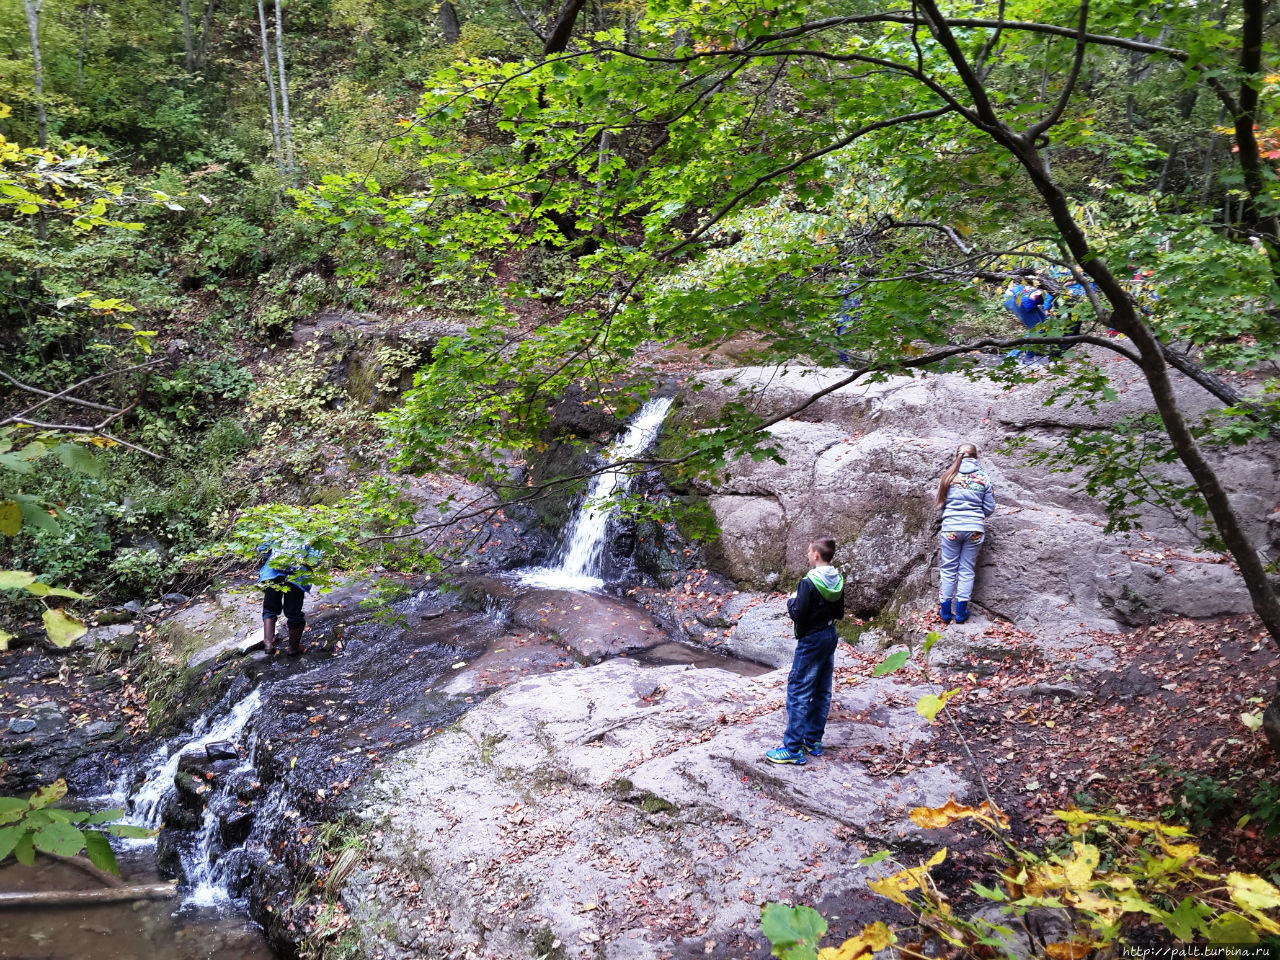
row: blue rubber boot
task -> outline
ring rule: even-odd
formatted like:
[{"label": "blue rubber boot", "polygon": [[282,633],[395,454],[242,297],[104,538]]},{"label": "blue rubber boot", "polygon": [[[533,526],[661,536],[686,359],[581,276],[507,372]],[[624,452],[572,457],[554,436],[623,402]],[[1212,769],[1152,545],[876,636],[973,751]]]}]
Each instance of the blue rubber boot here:
[{"label": "blue rubber boot", "polygon": [[964,624],[969,618],[969,601],[965,600],[956,600],[955,621],[958,624]]},{"label": "blue rubber boot", "polygon": [[953,618],[952,615],[952,601],[949,599],[944,601],[940,601],[938,611],[940,618],[946,623],[951,623]]}]

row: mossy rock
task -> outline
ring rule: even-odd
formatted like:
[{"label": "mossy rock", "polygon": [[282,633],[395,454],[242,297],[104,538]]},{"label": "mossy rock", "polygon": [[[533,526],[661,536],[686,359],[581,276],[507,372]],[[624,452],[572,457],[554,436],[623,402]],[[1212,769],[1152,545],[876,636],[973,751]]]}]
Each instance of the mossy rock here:
[{"label": "mossy rock", "polygon": [[640,809],[647,814],[663,813],[676,811],[678,809],[677,805],[653,793],[646,793],[640,798],[639,803]]},{"label": "mossy rock", "polygon": [[531,937],[530,942],[532,957],[536,960],[563,960],[566,956],[564,946],[558,939],[549,925],[545,925],[534,932]]}]

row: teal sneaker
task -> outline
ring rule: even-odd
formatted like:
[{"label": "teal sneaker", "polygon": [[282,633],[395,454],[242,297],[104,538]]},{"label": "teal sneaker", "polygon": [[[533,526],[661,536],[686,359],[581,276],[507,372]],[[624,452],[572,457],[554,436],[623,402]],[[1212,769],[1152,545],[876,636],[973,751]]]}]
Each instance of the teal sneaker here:
[{"label": "teal sneaker", "polygon": [[804,752],[814,757],[821,757],[823,754],[823,746],[820,740],[812,744],[807,743],[803,745]]},{"label": "teal sneaker", "polygon": [[803,765],[806,761],[806,757],[803,751],[797,752],[793,752],[784,746],[770,750],[765,754],[765,758],[771,762],[778,764],[788,764]]}]

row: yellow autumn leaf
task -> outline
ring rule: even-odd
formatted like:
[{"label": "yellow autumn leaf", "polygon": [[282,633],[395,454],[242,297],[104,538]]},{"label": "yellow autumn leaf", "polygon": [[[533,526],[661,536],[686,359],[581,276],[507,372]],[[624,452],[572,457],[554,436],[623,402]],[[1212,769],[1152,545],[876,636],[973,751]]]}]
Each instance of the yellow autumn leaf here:
[{"label": "yellow autumn leaf", "polygon": [[868,882],[868,887],[874,892],[902,906],[908,906],[909,902],[904,893],[918,888],[919,884],[910,869],[882,879]]},{"label": "yellow autumn leaf", "polygon": [[847,940],[837,948],[822,948],[818,953],[818,960],[855,960],[887,948],[893,941],[892,934],[884,923],[879,921],[865,926],[861,935]]},{"label": "yellow autumn leaf", "polygon": [[868,882],[868,887],[875,892],[903,906],[910,904],[905,895],[910,890],[923,889],[929,869],[943,862],[947,852],[945,847],[939,850],[922,866],[908,869],[881,879]]},{"label": "yellow autumn leaf", "polygon": [[1076,888],[1086,887],[1092,879],[1093,873],[1100,861],[1100,854],[1098,848],[1092,845],[1078,842],[1073,842],[1072,846],[1074,855],[1073,859],[1064,864],[1064,875],[1067,883]]},{"label": "yellow autumn leaf", "polygon": [[1231,899],[1242,908],[1253,911],[1261,911],[1280,907],[1280,890],[1266,880],[1254,874],[1231,872],[1225,880]]},{"label": "yellow autumn leaf", "polygon": [[936,808],[920,807],[912,809],[909,814],[912,821],[924,829],[937,829],[945,827],[961,819],[972,818],[992,826],[1008,829],[1010,824],[1007,816],[990,802],[985,802],[977,808],[958,803],[952,793],[945,805]]},{"label": "yellow autumn leaf", "polygon": [[1094,913],[1108,920],[1113,920],[1122,913],[1121,908],[1113,901],[1088,890],[1073,891],[1068,895],[1072,905],[1079,909]]},{"label": "yellow autumn leaf", "polygon": [[42,618],[46,633],[51,642],[58,647],[68,647],[88,632],[88,627],[82,620],[66,613],[60,608],[51,608],[45,610]]},{"label": "yellow autumn leaf", "polygon": [[916,712],[933,724],[937,715],[951,698],[961,692],[959,687],[939,694],[926,694],[916,703]]},{"label": "yellow autumn leaf", "polygon": [[1168,842],[1163,835],[1157,834],[1163,848],[1166,853],[1177,861],[1179,866],[1199,854],[1199,846],[1195,843],[1173,844]]},{"label": "yellow autumn leaf", "polygon": [[1048,944],[1044,947],[1046,956],[1053,960],[1081,960],[1091,954],[1094,945],[1086,942],[1072,941],[1070,942],[1057,942]]}]

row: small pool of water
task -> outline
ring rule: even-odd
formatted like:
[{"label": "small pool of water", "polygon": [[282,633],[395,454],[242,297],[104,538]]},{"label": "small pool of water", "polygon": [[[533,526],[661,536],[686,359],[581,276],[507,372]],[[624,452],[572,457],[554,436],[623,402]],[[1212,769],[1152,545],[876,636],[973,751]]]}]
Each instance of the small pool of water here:
[{"label": "small pool of water", "polygon": [[[28,908],[15,906],[0,906],[0,960],[275,960],[262,931],[231,907],[221,908],[182,908],[180,895],[168,900],[106,903],[102,905]],[[100,881],[74,866],[40,857],[32,868],[12,862],[0,869],[0,892],[102,889]],[[130,884],[161,882],[149,850],[118,851],[122,877]]]},{"label": "small pool of water", "polygon": [[532,567],[514,571],[514,578],[522,585],[566,591],[590,592],[603,590],[605,582],[602,578],[568,572],[562,568]]}]

